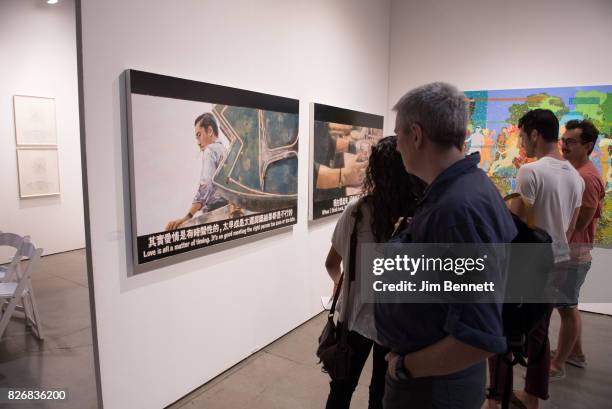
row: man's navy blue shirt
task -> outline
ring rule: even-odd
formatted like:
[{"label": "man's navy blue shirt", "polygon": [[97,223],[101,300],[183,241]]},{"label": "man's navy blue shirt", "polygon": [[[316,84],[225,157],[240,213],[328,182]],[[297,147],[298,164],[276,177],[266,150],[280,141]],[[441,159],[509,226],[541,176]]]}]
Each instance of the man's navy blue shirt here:
[{"label": "man's navy blue shirt", "polygon": [[[477,167],[480,160],[479,154],[473,154],[455,163],[441,173],[427,189],[416,210],[411,224],[391,241],[421,243],[510,243],[517,233],[512,217],[497,189],[485,173]],[[379,341],[394,351],[402,354],[417,351],[436,342],[449,335],[469,345],[494,353],[506,352],[506,342],[503,332],[500,304],[469,303],[461,304],[407,304],[377,303],[374,308]]]}]

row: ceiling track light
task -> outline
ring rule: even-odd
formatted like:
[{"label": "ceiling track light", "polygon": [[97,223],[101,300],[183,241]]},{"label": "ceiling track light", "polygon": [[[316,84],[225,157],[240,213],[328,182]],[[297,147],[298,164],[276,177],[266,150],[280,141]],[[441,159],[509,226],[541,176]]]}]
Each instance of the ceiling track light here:
[{"label": "ceiling track light", "polygon": [[58,2],[58,0],[47,0],[47,4],[57,4]]}]

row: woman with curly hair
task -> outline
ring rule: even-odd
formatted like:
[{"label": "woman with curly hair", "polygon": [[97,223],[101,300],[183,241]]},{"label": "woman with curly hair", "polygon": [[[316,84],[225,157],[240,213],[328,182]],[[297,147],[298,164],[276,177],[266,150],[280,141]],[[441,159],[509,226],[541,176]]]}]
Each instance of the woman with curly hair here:
[{"label": "woman with curly hair", "polygon": [[334,380],[330,381],[330,391],[325,409],[348,409],[362,370],[373,347],[373,368],[369,391],[369,409],[381,409],[384,392],[387,364],[384,357],[389,351],[377,343],[373,304],[363,302],[361,295],[361,281],[359,272],[360,256],[359,243],[385,243],[390,239],[399,220],[411,216],[418,199],[424,188],[423,182],[406,172],[400,154],[396,151],[397,139],[394,135],[381,139],[372,149],[364,183],[364,197],[348,204],[336,225],[332,238],[332,244],[325,263],[326,268],[334,284],[334,291],[341,277],[341,263],[344,271],[348,271],[351,235],[357,219],[357,236],[355,278],[348,293],[348,276],[342,288],[342,293],[337,307],[340,315],[338,330],[344,325],[348,325],[348,343],[353,352],[351,359],[348,378],[342,381]]}]

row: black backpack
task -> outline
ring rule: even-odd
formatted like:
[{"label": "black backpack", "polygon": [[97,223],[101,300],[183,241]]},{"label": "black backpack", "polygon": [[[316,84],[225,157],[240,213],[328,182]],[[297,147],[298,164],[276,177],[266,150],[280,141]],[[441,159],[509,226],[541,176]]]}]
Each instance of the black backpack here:
[{"label": "black backpack", "polygon": [[[510,255],[506,292],[512,302],[504,303],[502,313],[504,335],[507,340],[507,353],[496,358],[506,361],[508,369],[502,402],[502,409],[508,409],[512,389],[512,371],[514,365],[519,364],[526,367],[536,362],[544,356],[546,344],[540,354],[529,362],[527,358],[528,339],[529,333],[539,325],[546,317],[550,305],[545,303],[522,302],[516,299],[517,294],[522,294],[525,300],[543,299],[550,272],[554,265],[554,256],[552,248],[552,238],[547,232],[536,227],[531,227],[517,216],[512,214],[513,220],[518,232],[512,243],[512,247]],[[489,397],[499,398],[499,393],[495,388],[496,382],[492,382],[492,386],[489,390]],[[512,354],[512,360],[506,357],[508,352]],[[517,195],[510,195],[506,200]]]},{"label": "black backpack", "polygon": [[[511,301],[504,304],[502,312],[504,333],[508,342],[508,350],[515,356],[514,363],[525,365],[527,335],[545,318],[549,307],[545,302],[534,303],[533,300],[543,300],[549,278],[548,274],[554,266],[554,257],[552,249],[552,237],[545,231],[538,228],[531,228],[517,216],[512,215],[518,233],[512,243],[506,289],[507,299]],[[525,301],[517,299],[518,294],[522,294]],[[534,249],[529,251],[530,244],[541,244],[537,246],[530,246]],[[520,256],[516,253],[513,257],[513,252],[520,252]]]}]

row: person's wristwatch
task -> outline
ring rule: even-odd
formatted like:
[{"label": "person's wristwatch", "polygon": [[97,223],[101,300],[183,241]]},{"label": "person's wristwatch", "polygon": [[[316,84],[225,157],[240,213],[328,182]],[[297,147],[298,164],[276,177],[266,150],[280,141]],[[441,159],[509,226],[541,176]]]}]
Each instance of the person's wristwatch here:
[{"label": "person's wristwatch", "polygon": [[400,355],[397,360],[396,362],[395,369],[395,374],[396,378],[402,381],[404,381],[408,380],[412,378],[412,376],[409,370],[405,367],[404,360],[405,356],[404,355]]}]

